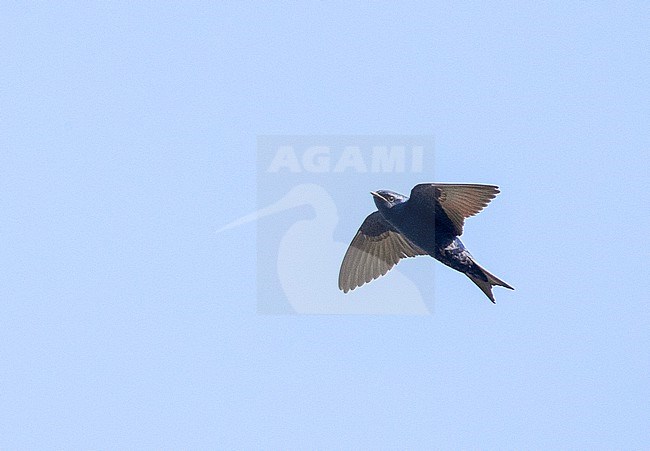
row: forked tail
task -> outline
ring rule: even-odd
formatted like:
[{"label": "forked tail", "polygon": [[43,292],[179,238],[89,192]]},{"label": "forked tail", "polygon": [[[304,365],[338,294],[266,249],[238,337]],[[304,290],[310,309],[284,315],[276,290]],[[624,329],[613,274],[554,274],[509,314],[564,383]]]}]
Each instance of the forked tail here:
[{"label": "forked tail", "polygon": [[514,288],[505,282],[495,276],[474,262],[476,268],[480,270],[485,277],[485,279],[478,276],[467,273],[466,274],[487,296],[491,301],[492,303],[496,303],[494,296],[492,292],[492,286],[501,286],[514,291]]}]

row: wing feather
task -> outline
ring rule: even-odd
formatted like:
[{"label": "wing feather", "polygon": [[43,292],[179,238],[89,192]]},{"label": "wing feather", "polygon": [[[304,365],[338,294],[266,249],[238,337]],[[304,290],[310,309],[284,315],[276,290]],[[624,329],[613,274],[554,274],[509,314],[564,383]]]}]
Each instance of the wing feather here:
[{"label": "wing feather", "polygon": [[385,220],[379,212],[374,212],[366,218],[351,243],[344,257],[339,274],[339,288],[345,292],[352,290],[385,274],[402,258],[420,255],[426,255],[426,253],[411,243]]},{"label": "wing feather", "polygon": [[462,235],[463,232],[464,220],[469,217],[475,215],[485,208],[494,197],[500,192],[498,187],[494,185],[470,184],[429,183],[416,185],[412,190],[409,202],[431,208],[437,203],[452,222],[456,235]]}]

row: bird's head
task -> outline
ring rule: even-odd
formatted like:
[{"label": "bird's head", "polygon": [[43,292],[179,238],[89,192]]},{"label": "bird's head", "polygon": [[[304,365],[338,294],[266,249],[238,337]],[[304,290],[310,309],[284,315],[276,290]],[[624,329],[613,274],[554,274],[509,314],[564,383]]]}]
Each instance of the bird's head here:
[{"label": "bird's head", "polygon": [[386,190],[380,190],[376,192],[371,192],[374,199],[376,205],[379,210],[386,210],[391,208],[408,200],[406,196],[398,193]]}]

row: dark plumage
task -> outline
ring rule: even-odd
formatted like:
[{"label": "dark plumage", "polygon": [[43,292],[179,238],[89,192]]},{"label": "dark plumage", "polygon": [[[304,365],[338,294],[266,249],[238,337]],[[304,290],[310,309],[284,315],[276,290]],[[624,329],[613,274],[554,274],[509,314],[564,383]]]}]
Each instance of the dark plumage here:
[{"label": "dark plumage", "polygon": [[372,192],[377,209],[366,218],[349,246],[342,263],[339,276],[339,289],[347,292],[387,273],[400,259],[420,255],[429,255],[450,267],[467,275],[493,302],[492,286],[498,285],[510,289],[514,288],[479,266],[458,237],[462,235],[465,218],[478,214],[499,192],[498,187],[493,185],[429,183],[414,186],[409,197],[389,191]]}]

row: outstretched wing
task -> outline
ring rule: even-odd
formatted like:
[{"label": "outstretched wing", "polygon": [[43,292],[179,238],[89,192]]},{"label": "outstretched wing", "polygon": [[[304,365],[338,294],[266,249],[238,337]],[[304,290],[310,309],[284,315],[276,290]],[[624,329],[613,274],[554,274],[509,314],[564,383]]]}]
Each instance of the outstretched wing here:
[{"label": "outstretched wing", "polygon": [[464,222],[465,218],[472,216],[480,212],[499,192],[499,188],[493,185],[471,184],[459,184],[432,183],[416,185],[411,192],[411,196],[409,201],[417,205],[426,205],[435,208],[436,202],[448,217],[453,225],[454,231],[456,235],[462,235]]},{"label": "outstretched wing", "polygon": [[426,255],[426,253],[410,242],[384,219],[377,210],[366,218],[352,241],[344,257],[339,274],[339,288],[345,292],[352,290],[385,274],[402,258],[420,255]]}]

